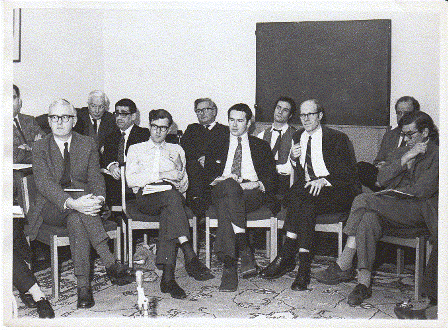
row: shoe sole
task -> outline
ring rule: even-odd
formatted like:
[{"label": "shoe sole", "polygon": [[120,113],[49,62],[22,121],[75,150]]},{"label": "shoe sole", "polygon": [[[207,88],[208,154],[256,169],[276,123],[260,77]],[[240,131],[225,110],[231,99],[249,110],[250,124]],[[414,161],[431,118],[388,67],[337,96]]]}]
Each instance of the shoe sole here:
[{"label": "shoe sole", "polygon": [[196,274],[196,276],[187,272],[189,276],[193,278],[198,281],[205,281],[210,280],[215,278],[215,276],[211,274],[205,274],[201,276],[197,276]]},{"label": "shoe sole", "polygon": [[237,290],[237,288],[233,289],[225,289],[219,288],[219,291],[222,292],[236,292]]},{"label": "shoe sole", "polygon": [[351,278],[347,278],[334,280],[331,281],[325,280],[320,279],[313,276],[310,276],[313,278],[317,280],[318,282],[329,285],[334,285],[342,283],[349,282],[355,279],[355,277]]},{"label": "shoe sole", "polygon": [[255,268],[244,271],[240,273],[242,278],[244,279],[248,279],[254,277],[255,277],[259,274],[260,270],[260,268],[259,267],[255,267]]},{"label": "shoe sole", "polygon": [[261,277],[265,279],[275,279],[279,278],[283,276],[289,272],[293,271],[295,269],[296,265],[292,265],[294,266],[290,267],[284,271],[283,271],[279,274],[275,276],[271,277],[264,276],[260,274]]}]

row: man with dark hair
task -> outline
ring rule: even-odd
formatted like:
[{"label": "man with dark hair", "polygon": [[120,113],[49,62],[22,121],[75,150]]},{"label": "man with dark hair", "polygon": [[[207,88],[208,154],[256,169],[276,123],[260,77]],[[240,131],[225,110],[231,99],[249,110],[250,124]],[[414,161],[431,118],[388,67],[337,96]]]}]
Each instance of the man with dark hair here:
[{"label": "man with dark hair", "polygon": [[[348,298],[348,304],[355,307],[371,296],[371,274],[376,252],[376,244],[382,235],[382,228],[386,227],[403,228],[418,228],[427,226],[433,237],[437,237],[439,163],[438,144],[437,146],[438,132],[430,116],[422,111],[406,113],[400,121],[402,129],[401,133],[407,146],[396,149],[390,153],[384,165],[379,169],[378,180],[382,187],[391,188],[375,193],[363,193],[354,199],[344,231],[348,236],[346,245],[340,257],[325,270],[314,275],[318,281],[328,284],[335,284],[353,279],[354,273],[352,266],[353,258],[357,253],[358,284]],[[391,193],[390,189],[396,190]]]},{"label": "man with dark hair", "polygon": [[414,98],[410,96],[402,96],[397,101],[395,105],[398,126],[395,128],[385,133],[382,139],[380,148],[376,157],[372,164],[365,162],[361,162],[357,163],[359,176],[361,183],[373,191],[378,191],[382,188],[378,186],[377,177],[379,168],[384,165],[388,154],[396,149],[405,145],[403,137],[399,134],[401,133],[400,120],[403,116],[405,114],[409,112],[416,112],[420,110],[419,102]]},{"label": "man with dark hair", "polygon": [[188,184],[188,179],[185,166],[185,153],[180,145],[168,143],[165,140],[173,121],[171,114],[163,109],[149,111],[150,137],[149,141],[131,145],[128,151],[126,170],[126,179],[128,184],[133,190],[136,195],[136,202],[140,212],[151,215],[160,215],[160,225],[157,250],[156,264],[164,267],[160,286],[162,293],[169,293],[173,298],[182,299],[186,298],[186,292],[176,283],[174,274],[176,259],[176,248],[179,243],[184,255],[186,272],[200,282],[214,278],[209,269],[202,264],[192,247],[189,228],[189,222],[184,207],[184,198],[182,194],[186,191]]},{"label": "man with dark hair", "polygon": [[221,283],[219,290],[229,292],[237,291],[238,286],[237,260],[239,255],[242,261],[240,271],[243,277],[257,276],[258,268],[246,231],[246,213],[257,210],[265,204],[276,214],[280,207],[275,198],[277,175],[275,168],[275,161],[268,143],[248,134],[248,130],[251,124],[252,112],[248,105],[239,102],[228,109],[229,132],[223,141],[216,138],[212,141],[213,148],[209,148],[206,152],[204,169],[205,179],[212,202],[217,211],[218,223],[217,234],[214,249],[219,259],[224,265]]},{"label": "man with dark hair", "polygon": [[141,127],[136,124],[137,116],[137,109],[136,104],[131,100],[126,98],[118,101],[115,105],[115,110],[114,114],[116,123],[120,131],[114,131],[105,142],[104,146],[104,150],[101,166],[108,170],[110,175],[105,175],[106,191],[106,202],[109,206],[121,204],[121,180],[120,166],[124,165],[126,161],[126,157],[128,150],[131,145],[147,141],[150,135],[149,129]]},{"label": "man with dark hair", "polygon": [[35,240],[43,223],[49,226],[64,227],[68,229],[71,253],[74,265],[74,273],[77,279],[78,299],[77,308],[91,308],[94,303],[90,280],[90,253],[91,245],[95,249],[106,267],[106,272],[114,284],[124,285],[132,282],[136,278],[131,269],[121,264],[109,250],[108,237],[99,214],[105,200],[105,190],[104,181],[100,171],[97,151],[93,139],[72,131],[77,121],[76,111],[67,100],[59,99],[49,105],[48,120],[52,133],[37,142],[33,149],[33,172],[37,189],[36,200],[31,206],[29,213],[29,223],[28,234],[31,240]]},{"label": "man with dark hair", "polygon": [[290,186],[290,176],[292,172],[292,167],[289,158],[289,154],[291,147],[292,137],[296,129],[288,124],[289,120],[293,117],[296,110],[296,104],[292,98],[281,96],[283,97],[278,98],[275,104],[273,124],[258,135],[258,137],[270,143],[276,162],[276,169],[279,174],[278,193],[279,195],[284,196],[289,188]]},{"label": "man with dark hair", "polygon": [[357,179],[356,166],[353,155],[350,151],[348,137],[343,133],[321,125],[321,121],[323,117],[323,109],[317,100],[306,100],[300,106],[300,117],[303,127],[294,134],[290,156],[294,169],[294,176],[295,182],[288,192],[283,203],[287,208],[286,219],[283,227],[286,232],[285,241],[278,255],[273,262],[261,272],[261,276],[268,279],[279,278],[296,267],[295,257],[298,249],[299,255],[299,266],[295,280],[290,289],[299,291],[306,290],[310,280],[310,270],[313,254],[313,246],[316,218],[319,214],[349,211],[352,200],[361,191]]},{"label": "man with dark hair", "polygon": [[217,110],[216,104],[210,98],[200,98],[194,101],[194,110],[197,116],[199,123],[189,124],[186,130],[180,141],[181,146],[185,150],[186,162],[187,160],[186,168],[189,180],[189,186],[186,195],[187,204],[198,218],[203,218],[207,209],[211,202],[204,193],[205,188],[204,177],[204,160],[206,151],[210,146],[210,142],[215,138],[222,141],[228,133],[228,127],[216,122]]}]

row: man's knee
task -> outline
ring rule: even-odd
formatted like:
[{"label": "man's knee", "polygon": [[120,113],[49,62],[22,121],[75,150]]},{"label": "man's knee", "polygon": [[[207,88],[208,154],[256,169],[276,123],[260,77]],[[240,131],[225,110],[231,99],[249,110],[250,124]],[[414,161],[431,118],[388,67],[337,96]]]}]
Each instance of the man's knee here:
[{"label": "man's knee", "polygon": [[377,240],[381,237],[382,229],[379,219],[379,217],[376,213],[372,212],[366,212],[359,223],[356,236],[359,237],[366,237],[368,236],[373,238]]},{"label": "man's knee", "polygon": [[162,198],[166,203],[168,205],[182,205],[183,203],[183,198],[182,194],[178,191],[174,189],[170,189],[172,190],[169,190],[162,192],[163,196]]},{"label": "man's knee", "polygon": [[229,178],[225,180],[220,182],[213,188],[212,192],[212,196],[215,198],[229,197],[238,198],[242,198],[243,192],[243,191],[239,183],[233,179]]}]

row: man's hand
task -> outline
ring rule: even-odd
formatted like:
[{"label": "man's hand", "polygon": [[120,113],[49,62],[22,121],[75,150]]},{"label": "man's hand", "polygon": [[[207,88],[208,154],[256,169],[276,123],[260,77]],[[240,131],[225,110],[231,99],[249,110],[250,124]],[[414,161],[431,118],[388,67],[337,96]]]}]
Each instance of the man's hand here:
[{"label": "man's hand", "polygon": [[258,181],[252,182],[254,181],[250,181],[248,182],[244,182],[240,183],[240,185],[243,190],[249,190],[256,189],[260,187],[260,185]]},{"label": "man's hand", "polygon": [[310,187],[310,189],[309,193],[314,196],[318,196],[319,195],[322,188],[322,187],[326,186],[326,181],[324,178],[320,178],[315,180],[307,182],[304,187],[305,188]]},{"label": "man's hand", "polygon": [[104,203],[103,199],[95,196],[92,194],[88,194],[75,199],[71,198],[67,199],[66,204],[67,208],[73,209],[79,212],[87,215],[94,216],[98,215]]},{"label": "man's hand", "polygon": [[402,166],[405,164],[407,164],[412,160],[418,155],[421,153],[423,154],[426,152],[427,148],[427,142],[423,142],[415,144],[408,152],[407,152],[402,156],[401,161]]},{"label": "man's hand", "polygon": [[198,161],[203,168],[205,165],[205,155],[204,155],[200,157],[199,156]]},{"label": "man's hand", "polygon": [[21,149],[29,151],[32,151],[32,148],[27,144],[21,144],[23,145],[19,145],[18,148]]},{"label": "man's hand", "polygon": [[379,162],[378,162],[375,166],[379,169],[385,165],[386,163],[386,161],[381,161]]},{"label": "man's hand", "polygon": [[291,147],[290,155],[292,160],[295,160],[301,156],[301,151],[300,142],[299,142],[295,144]]},{"label": "man's hand", "polygon": [[114,179],[119,180],[121,177],[121,171],[119,166],[117,165],[119,164],[114,164],[110,166],[109,167],[109,171]]}]

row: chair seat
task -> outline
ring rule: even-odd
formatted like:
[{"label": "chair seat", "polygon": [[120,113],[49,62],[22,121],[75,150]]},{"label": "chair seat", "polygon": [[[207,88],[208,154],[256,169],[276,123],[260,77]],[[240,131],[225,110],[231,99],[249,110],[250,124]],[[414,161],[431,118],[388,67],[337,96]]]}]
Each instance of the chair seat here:
[{"label": "chair seat", "polygon": [[[263,219],[268,219],[274,216],[270,209],[267,206],[263,205],[262,207],[257,210],[248,213],[247,216],[247,221],[254,221]],[[211,206],[210,206],[206,212],[206,217],[208,217],[211,219],[216,219],[218,218],[216,209],[213,205]]]},{"label": "chair seat", "polygon": [[399,228],[389,227],[389,226],[384,228],[383,233],[384,236],[390,236],[407,239],[410,239],[423,236],[426,237],[432,236],[431,235],[429,231],[426,227],[412,228]]},{"label": "chair seat", "polygon": [[[158,214],[154,215],[149,215],[141,212],[138,208],[138,206],[136,200],[130,200],[132,201],[127,201],[127,211],[132,221],[151,222],[159,222],[160,220],[160,211]],[[186,213],[188,219],[193,219],[194,215],[190,208],[184,206],[184,209]]]},{"label": "chair seat", "polygon": [[[335,224],[340,222],[344,222],[343,223],[347,220],[349,212],[338,212],[340,213],[335,213],[323,214],[317,215],[316,220],[316,224]],[[281,221],[285,221],[286,217],[286,208],[282,207],[281,211],[277,214],[277,218]]]}]

